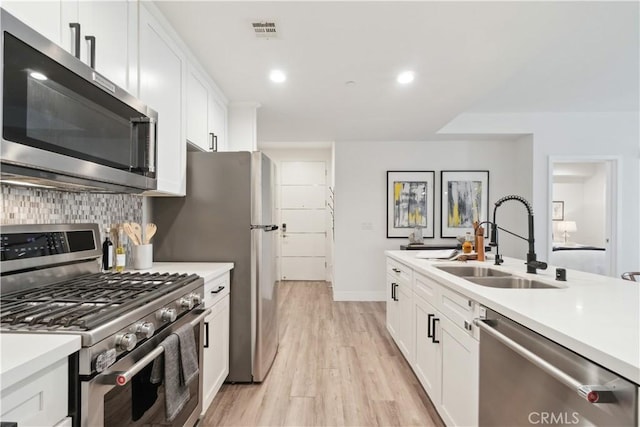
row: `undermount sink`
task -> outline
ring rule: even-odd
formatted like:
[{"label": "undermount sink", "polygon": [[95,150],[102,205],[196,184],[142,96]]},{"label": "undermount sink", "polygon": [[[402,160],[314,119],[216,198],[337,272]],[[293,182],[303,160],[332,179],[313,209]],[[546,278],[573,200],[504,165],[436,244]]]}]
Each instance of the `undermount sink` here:
[{"label": "undermount sink", "polygon": [[538,280],[519,277],[511,276],[509,277],[465,277],[465,279],[473,283],[483,286],[496,288],[515,289],[556,289],[562,287],[553,285]]},{"label": "undermount sink", "polygon": [[518,277],[506,272],[491,268],[475,266],[439,266],[438,269],[466,280],[475,284],[487,287],[510,289],[554,289],[561,288],[564,286],[553,285],[534,279]]},{"label": "undermount sink", "polygon": [[507,277],[512,276],[511,274],[498,270],[490,268],[469,266],[442,266],[438,267],[435,267],[445,272],[449,273],[458,277],[468,278],[472,277],[473,278],[482,277],[480,278],[489,277]]}]

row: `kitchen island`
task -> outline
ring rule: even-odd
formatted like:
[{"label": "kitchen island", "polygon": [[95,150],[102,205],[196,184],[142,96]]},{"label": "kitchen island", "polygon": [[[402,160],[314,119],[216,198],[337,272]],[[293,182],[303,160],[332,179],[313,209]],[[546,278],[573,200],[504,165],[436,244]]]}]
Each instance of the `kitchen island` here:
[{"label": "kitchen island", "polygon": [[[637,283],[620,279],[572,270],[567,270],[567,282],[555,281],[555,269],[552,265],[546,270],[539,270],[537,275],[527,274],[523,260],[507,258],[502,266],[495,266],[492,261],[469,261],[465,262],[418,259],[413,252],[401,251],[387,251],[386,255],[405,264],[436,281],[442,285],[502,314],[507,317],[640,385],[640,287]],[[438,266],[463,264],[494,268],[519,276],[539,279],[561,287],[546,289],[501,289],[478,285],[440,270]]]},{"label": "kitchen island", "polygon": [[[600,412],[594,416],[607,420],[609,410],[618,411],[624,409],[626,420],[637,419],[638,385],[640,381],[640,289],[637,283],[568,269],[565,281],[555,280],[555,269],[552,265],[536,274],[526,273],[525,261],[507,258],[501,266],[494,265],[492,260],[483,262],[474,261],[426,260],[419,251],[386,251],[387,329],[447,425],[477,425],[488,412],[496,415],[495,402],[488,406],[486,397],[504,385],[493,380],[503,378],[501,371],[508,365],[500,365],[492,375],[486,370],[486,361],[495,359],[500,343],[507,343],[509,339],[490,336],[490,330],[499,326],[495,320],[496,313],[516,322],[551,345],[577,355],[594,366],[593,375],[598,364],[608,370],[600,379],[580,373],[582,380],[570,379],[555,401],[570,402],[572,411],[588,400],[589,391],[582,394],[582,388],[601,385],[608,389],[612,376],[626,379],[626,385],[619,384],[617,400],[621,406],[588,404],[580,410],[588,425],[596,419],[588,412],[597,406]],[[552,392],[537,373],[521,375],[530,368],[524,366],[505,374],[510,378],[521,378],[531,391],[538,389],[543,397]],[[504,364],[520,363],[514,348],[501,353]],[[502,398],[512,401],[509,407],[531,400],[532,395],[524,399],[510,393]],[[544,375],[574,371],[562,362]],[[508,385],[512,391],[524,389],[519,385]],[[533,351],[543,351],[541,347],[532,347]],[[519,419],[517,425],[528,421]]]}]

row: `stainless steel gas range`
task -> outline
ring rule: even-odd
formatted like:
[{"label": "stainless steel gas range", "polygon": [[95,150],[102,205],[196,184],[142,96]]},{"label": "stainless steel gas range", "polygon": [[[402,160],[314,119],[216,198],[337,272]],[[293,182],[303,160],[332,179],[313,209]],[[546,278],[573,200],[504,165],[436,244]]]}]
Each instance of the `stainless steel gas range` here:
[{"label": "stainless steel gas range", "polygon": [[100,273],[100,235],[97,224],[75,224],[71,225],[35,225],[3,226],[0,235],[1,272],[0,331],[36,334],[72,334],[81,336],[82,349],[70,358],[69,409],[75,426],[123,426],[154,425],[191,426],[195,424],[202,408],[201,375],[189,384],[189,399],[172,422],[166,420],[164,386],[152,384],[150,379],[153,362],[165,351],[159,344],[171,334],[189,324],[194,330],[200,373],[202,366],[203,319],[207,315],[202,304],[204,292],[203,279],[196,275],[147,273]]}]

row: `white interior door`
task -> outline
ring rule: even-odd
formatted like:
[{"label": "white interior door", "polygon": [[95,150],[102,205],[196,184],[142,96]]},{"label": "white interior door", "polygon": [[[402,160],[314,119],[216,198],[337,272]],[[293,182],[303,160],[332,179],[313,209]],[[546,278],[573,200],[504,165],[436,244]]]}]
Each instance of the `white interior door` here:
[{"label": "white interior door", "polygon": [[280,171],[280,211],[282,224],[281,243],[281,271],[283,280],[326,280],[326,241],[327,237],[326,204],[326,166],[324,161],[282,161]]}]

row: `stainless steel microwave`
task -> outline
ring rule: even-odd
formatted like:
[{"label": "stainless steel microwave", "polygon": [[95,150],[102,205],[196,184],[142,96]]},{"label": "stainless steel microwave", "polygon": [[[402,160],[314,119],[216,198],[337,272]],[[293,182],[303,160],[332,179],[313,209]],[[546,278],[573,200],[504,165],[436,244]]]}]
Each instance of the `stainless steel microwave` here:
[{"label": "stainless steel microwave", "polygon": [[1,173],[3,182],[50,186],[85,191],[104,191],[133,193],[157,189],[156,168],[156,145],[157,113],[78,59],[2,9],[0,18],[2,70],[2,112]]}]

